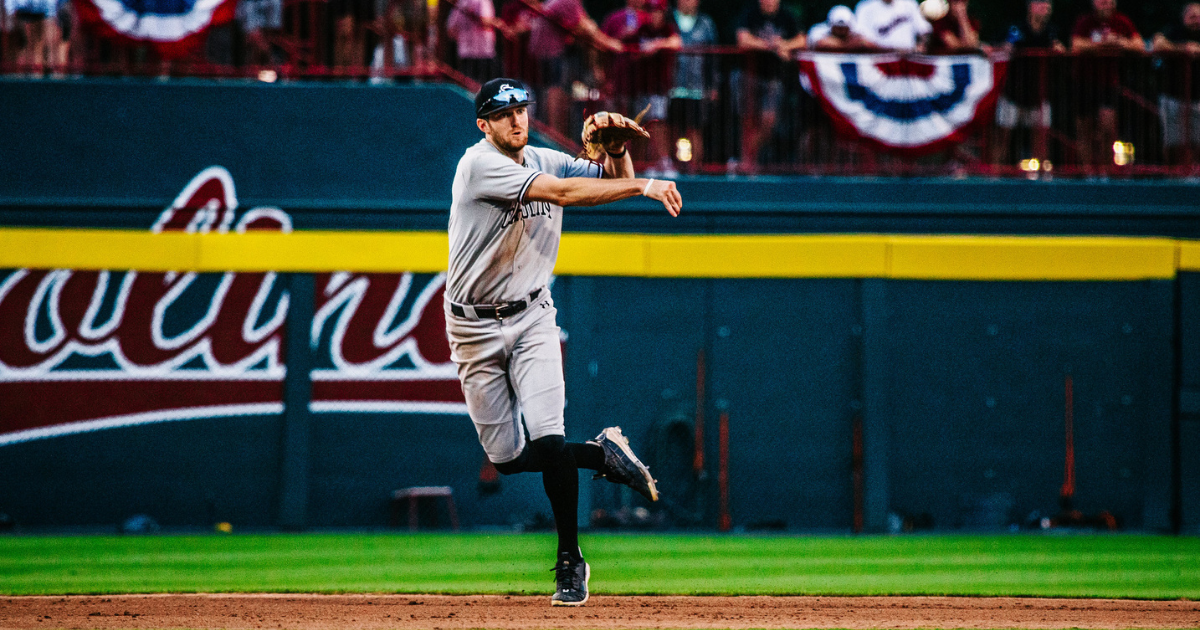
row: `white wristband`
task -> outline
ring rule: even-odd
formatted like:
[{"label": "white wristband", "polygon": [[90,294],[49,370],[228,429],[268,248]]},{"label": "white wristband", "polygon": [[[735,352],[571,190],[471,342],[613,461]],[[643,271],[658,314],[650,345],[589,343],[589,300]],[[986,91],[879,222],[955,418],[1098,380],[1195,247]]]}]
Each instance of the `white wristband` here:
[{"label": "white wristband", "polygon": [[641,196],[646,196],[647,193],[652,184],[657,180],[654,179],[649,179],[641,194],[643,195]]}]

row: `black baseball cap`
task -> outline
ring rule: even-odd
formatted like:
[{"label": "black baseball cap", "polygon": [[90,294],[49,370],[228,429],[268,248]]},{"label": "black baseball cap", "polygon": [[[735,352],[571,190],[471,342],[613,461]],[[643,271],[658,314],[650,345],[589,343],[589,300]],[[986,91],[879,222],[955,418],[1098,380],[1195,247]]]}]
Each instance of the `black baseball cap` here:
[{"label": "black baseball cap", "polygon": [[475,105],[477,118],[485,118],[495,113],[516,107],[526,106],[535,102],[533,95],[524,84],[517,80],[508,78],[496,78],[485,83],[475,97]]}]

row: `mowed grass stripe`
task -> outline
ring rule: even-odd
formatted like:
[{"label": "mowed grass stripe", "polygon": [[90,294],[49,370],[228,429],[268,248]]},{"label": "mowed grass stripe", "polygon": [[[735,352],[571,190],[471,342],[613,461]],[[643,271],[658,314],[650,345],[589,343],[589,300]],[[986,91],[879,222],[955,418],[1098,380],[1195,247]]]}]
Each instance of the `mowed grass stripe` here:
[{"label": "mowed grass stripe", "polygon": [[[1077,597],[1200,598],[1200,539],[1129,535],[1071,536],[1040,535],[866,537],[647,535],[585,535],[582,543],[593,568],[593,585],[596,592],[638,594],[1023,595]],[[0,594],[38,594],[153,592],[331,592],[550,593],[553,537],[546,534],[345,534],[116,537],[112,536],[0,537]]]}]

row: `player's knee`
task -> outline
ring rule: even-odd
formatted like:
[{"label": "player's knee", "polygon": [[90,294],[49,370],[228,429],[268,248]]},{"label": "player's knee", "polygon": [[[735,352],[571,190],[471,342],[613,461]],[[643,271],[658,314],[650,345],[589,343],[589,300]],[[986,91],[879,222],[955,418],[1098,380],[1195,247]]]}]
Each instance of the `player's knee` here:
[{"label": "player's knee", "polygon": [[511,475],[531,471],[528,467],[530,458],[530,449],[528,444],[517,457],[510,461],[502,463],[492,463],[498,472],[504,475]]},{"label": "player's knee", "polygon": [[505,475],[510,475],[525,472],[541,472],[559,465],[568,454],[565,437],[556,435],[552,435],[528,442],[518,457],[508,462],[493,464],[498,472]]},{"label": "player's knee", "polygon": [[541,462],[547,462],[556,461],[562,458],[566,451],[566,442],[564,436],[556,435],[551,435],[531,441],[527,450],[532,450],[536,459]]}]

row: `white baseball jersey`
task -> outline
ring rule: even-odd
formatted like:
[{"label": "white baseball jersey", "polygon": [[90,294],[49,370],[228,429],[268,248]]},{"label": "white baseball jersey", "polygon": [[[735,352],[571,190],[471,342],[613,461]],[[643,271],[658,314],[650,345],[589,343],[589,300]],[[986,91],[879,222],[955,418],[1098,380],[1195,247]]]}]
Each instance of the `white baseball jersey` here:
[{"label": "white baseball jersey", "polygon": [[831,29],[827,22],[820,22],[812,26],[809,30],[806,36],[806,47],[810,49],[815,48],[816,44],[830,34]]},{"label": "white baseball jersey", "polygon": [[932,28],[929,22],[921,15],[918,3],[914,0],[892,0],[888,3],[881,0],[862,0],[855,8],[856,31],[869,41],[885,48],[901,50],[911,50],[915,48],[919,37],[930,33]]},{"label": "white baseball jersey", "polygon": [[466,150],[458,165],[453,184],[449,228],[450,251],[445,296],[450,302],[474,305],[500,304],[527,298],[532,291],[547,285],[556,261],[562,227],[562,207],[546,202],[525,202],[524,196],[533,180],[543,172],[558,177],[601,177],[603,167],[593,162],[574,158],[556,150],[527,146],[524,150],[524,165],[518,164],[484,139]]}]

